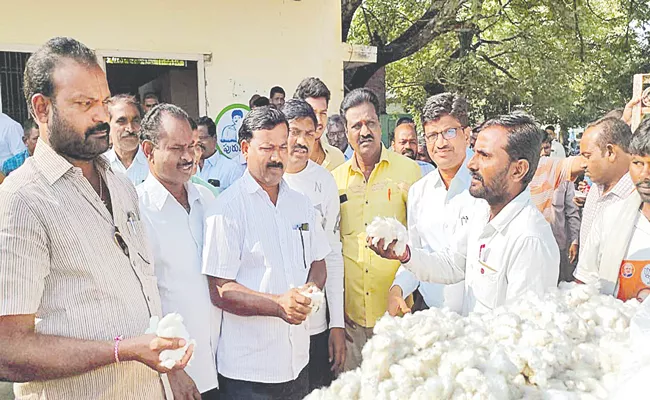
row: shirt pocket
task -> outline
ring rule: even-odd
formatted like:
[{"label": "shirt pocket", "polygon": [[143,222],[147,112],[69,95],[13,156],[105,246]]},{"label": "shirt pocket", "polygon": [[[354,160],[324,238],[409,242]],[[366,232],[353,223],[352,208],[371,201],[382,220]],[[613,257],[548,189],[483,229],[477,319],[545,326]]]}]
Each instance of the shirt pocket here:
[{"label": "shirt pocket", "polygon": [[311,253],[310,232],[293,228],[291,237],[293,242],[295,265],[300,271],[308,271],[311,265]]},{"label": "shirt pocket", "polygon": [[499,295],[498,291],[499,287],[500,271],[498,271],[492,266],[483,261],[478,260],[476,261],[477,269],[476,274],[472,288],[477,301],[489,309],[495,309]]}]

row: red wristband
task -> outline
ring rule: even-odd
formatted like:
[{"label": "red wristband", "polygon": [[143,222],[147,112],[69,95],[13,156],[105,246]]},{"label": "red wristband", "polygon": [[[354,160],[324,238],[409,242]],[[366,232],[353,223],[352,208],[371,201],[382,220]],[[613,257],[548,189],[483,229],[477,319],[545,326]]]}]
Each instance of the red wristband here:
[{"label": "red wristband", "polygon": [[119,343],[123,338],[123,336],[121,335],[114,337],[115,344],[114,345],[114,358],[116,363],[119,363],[120,361],[118,352],[119,348]]}]

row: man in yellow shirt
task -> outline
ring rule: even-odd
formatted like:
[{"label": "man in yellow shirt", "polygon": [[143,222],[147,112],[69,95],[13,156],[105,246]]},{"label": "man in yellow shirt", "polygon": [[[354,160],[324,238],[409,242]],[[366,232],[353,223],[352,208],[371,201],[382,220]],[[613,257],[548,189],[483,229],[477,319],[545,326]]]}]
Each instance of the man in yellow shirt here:
[{"label": "man in yellow shirt", "polygon": [[345,162],[345,157],[341,150],[329,144],[326,139],[324,132],[327,126],[328,114],[328,109],[331,93],[325,84],[318,78],[312,77],[304,78],[298,86],[294,94],[294,98],[305,100],[314,110],[317,117],[318,125],[316,129],[316,140],[312,154],[309,159],[330,171],[332,171]]},{"label": "man in yellow shirt", "polygon": [[371,336],[376,320],[384,314],[387,306],[387,294],[400,265],[399,261],[382,259],[366,246],[366,227],[377,216],[394,217],[406,226],[407,197],[410,186],[421,177],[420,168],[414,161],[386,149],[381,142],[381,126],[379,120],[379,103],[376,95],[367,88],[352,90],[342,101],[340,115],[346,120],[348,140],[354,151],[353,157],[335,170],[333,174],[338,186],[341,204],[341,232],[343,247],[345,279],[345,300],[347,347],[345,370],[355,369],[361,362],[361,349]]}]

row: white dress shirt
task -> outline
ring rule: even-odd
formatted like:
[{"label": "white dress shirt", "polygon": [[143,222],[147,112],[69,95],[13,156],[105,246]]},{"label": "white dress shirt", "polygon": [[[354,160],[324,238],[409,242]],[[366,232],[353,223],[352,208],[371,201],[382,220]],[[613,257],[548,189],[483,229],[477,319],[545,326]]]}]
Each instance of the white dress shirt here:
[{"label": "white dress shirt", "polygon": [[204,187],[190,183],[186,184],[190,213],[183,207],[151,173],[142,185],[137,187],[141,211],[154,257],[153,263],[161,298],[163,314],[179,313],[192,339],[196,340],[193,359],[185,370],[194,381],[198,389],[202,393],[218,387],[216,362],[215,358],[221,323],[221,310],[212,304],[206,275],[201,274],[205,209],[214,199],[212,193]]},{"label": "white dress shirt", "polygon": [[348,145],[344,153],[345,160],[348,161],[353,156],[354,152],[353,148],[348,144]]},{"label": "white dress shirt", "polygon": [[[430,251],[437,249],[449,247],[451,238],[467,225],[474,212],[474,208],[485,200],[475,198],[469,194],[470,175],[466,165],[467,157],[447,189],[437,169],[414,184],[409,191],[407,206],[407,216],[409,239],[409,247],[414,248],[420,248]],[[402,288],[404,299],[418,288],[426,304],[430,307],[447,307],[458,313],[462,312],[464,285],[463,281],[447,285],[438,283],[420,282],[412,272],[402,266],[397,273],[393,284]]]},{"label": "white dress shirt", "polygon": [[[298,287],[306,283],[311,263],[316,260],[323,260],[330,252],[326,236],[321,227],[316,221],[314,207],[306,196],[291,189],[284,180],[280,184],[278,199],[275,206],[268,195],[254,179],[248,171],[218,198],[207,212],[204,252],[203,273],[210,276],[232,280],[254,291],[278,295],[284,294],[293,287]],[[292,325],[277,317],[261,316],[240,316],[224,311],[217,360],[219,373],[228,378],[252,382],[279,383],[295,380],[308,363],[309,355],[309,324]],[[309,224],[306,231],[297,228],[304,224]]]},{"label": "white dress shirt", "polygon": [[22,126],[7,115],[1,112],[0,113],[0,166],[8,159],[26,150],[26,147],[22,140],[24,134]]},{"label": "white dress shirt", "polygon": [[[285,173],[284,178],[291,188],[309,197],[315,209],[316,222],[322,226],[327,236],[329,245],[332,251],[325,257],[327,272],[327,277],[325,289],[330,316],[329,328],[344,328],[344,270],[340,232],[340,202],[337,185],[331,173],[326,169],[310,160],[305,169],[295,174]],[[310,334],[314,335],[325,331],[328,327],[326,319],[326,307],[321,307],[317,313],[310,317]]]},{"label": "white dress shirt", "polygon": [[423,177],[436,169],[433,165],[427,162],[419,160],[416,160],[417,164],[420,166],[422,174]]},{"label": "white dress shirt", "polygon": [[235,161],[229,159],[218,151],[216,151],[212,156],[204,160],[203,168],[198,171],[197,174],[200,178],[207,182],[212,179],[219,181],[219,189],[224,190],[241,177],[244,171],[243,167]]},{"label": "white dress shirt", "polygon": [[110,149],[104,154],[107,158],[113,171],[125,174],[135,187],[144,182],[149,174],[149,167],[148,162],[140,144],[139,146],[135,157],[128,169],[122,164],[113,148]]},{"label": "white dress shirt", "polygon": [[463,309],[463,316],[473,311],[486,312],[513,300],[530,291],[541,294],[549,288],[557,285],[560,257],[558,247],[550,227],[542,215],[531,201],[530,189],[526,189],[509,203],[490,221],[490,210],[487,203],[477,204],[476,212],[465,229],[460,230],[450,247],[428,251],[416,248],[411,249],[411,259],[404,266],[413,272],[420,280],[444,283],[455,283],[465,278],[465,289]]}]

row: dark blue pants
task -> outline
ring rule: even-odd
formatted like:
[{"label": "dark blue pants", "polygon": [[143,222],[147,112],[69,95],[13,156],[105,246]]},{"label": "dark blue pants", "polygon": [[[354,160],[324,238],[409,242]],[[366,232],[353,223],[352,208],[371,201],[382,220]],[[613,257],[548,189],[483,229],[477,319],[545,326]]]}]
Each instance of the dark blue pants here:
[{"label": "dark blue pants", "polygon": [[271,383],[249,382],[227,378],[219,374],[219,390],[220,400],[301,400],[309,394],[308,368],[306,366],[296,379],[292,381],[280,383]]}]

